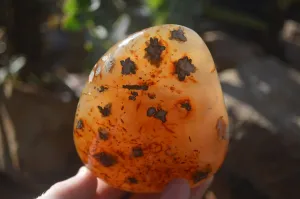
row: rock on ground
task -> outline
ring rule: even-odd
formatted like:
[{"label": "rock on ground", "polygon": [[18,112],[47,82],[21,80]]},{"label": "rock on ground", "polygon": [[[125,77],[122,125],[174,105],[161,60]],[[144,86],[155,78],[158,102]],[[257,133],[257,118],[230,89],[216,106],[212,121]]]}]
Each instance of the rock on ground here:
[{"label": "rock on ground", "polygon": [[[24,85],[13,89],[11,94],[3,92],[0,96],[0,172],[6,173],[7,178],[10,177],[12,182],[16,182],[16,187],[20,186],[24,186],[33,192],[43,190],[56,181],[61,180],[77,172],[80,162],[74,147],[73,138],[73,124],[77,101],[76,99],[65,103],[52,93],[47,92]],[[1,88],[4,92],[7,89]],[[0,176],[0,182],[2,177],[4,176]]]},{"label": "rock on ground", "polygon": [[291,64],[294,68],[300,69],[300,23],[297,22],[292,20],[287,20],[284,25],[282,32],[281,38],[284,45],[284,49],[286,58]]},{"label": "rock on ground", "polygon": [[209,49],[211,53],[217,68],[218,72],[231,68],[235,68],[241,64],[256,58],[263,55],[263,52],[260,46],[252,42],[243,41],[221,31],[207,31],[200,37],[202,37]]},{"label": "rock on ground", "polygon": [[297,71],[288,67],[283,63],[276,59],[271,57],[264,58],[258,58],[245,62],[234,69],[229,69],[220,74],[223,89],[225,93],[225,99],[228,109],[231,122],[230,131],[231,139],[229,151],[224,167],[227,172],[245,179],[249,182],[257,189],[267,196],[263,198],[280,199],[288,198],[292,199],[300,198],[299,183],[300,185],[300,77],[300,73]]}]

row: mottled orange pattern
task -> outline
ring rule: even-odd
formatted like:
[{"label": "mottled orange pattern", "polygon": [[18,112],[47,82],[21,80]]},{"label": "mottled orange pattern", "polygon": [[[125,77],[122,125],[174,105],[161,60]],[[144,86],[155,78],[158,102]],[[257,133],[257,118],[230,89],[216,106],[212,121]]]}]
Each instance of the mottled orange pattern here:
[{"label": "mottled orange pattern", "polygon": [[185,178],[189,180],[191,187],[197,186],[205,179],[214,174],[221,165],[227,152],[228,140],[227,132],[228,118],[218,77],[212,57],[206,45],[196,32],[184,26],[169,24],[149,28],[136,33],[115,45],[96,63],[82,92],[76,114],[74,126],[74,140],[79,155],[83,162],[95,175],[104,180],[113,187],[133,192],[160,192],[168,182],[174,178]]}]

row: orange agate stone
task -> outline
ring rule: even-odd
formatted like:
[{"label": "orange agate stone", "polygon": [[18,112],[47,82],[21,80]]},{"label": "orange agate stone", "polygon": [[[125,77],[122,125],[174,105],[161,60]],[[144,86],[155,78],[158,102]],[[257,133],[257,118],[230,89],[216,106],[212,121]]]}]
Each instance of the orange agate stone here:
[{"label": "orange agate stone", "polygon": [[211,55],[207,47],[199,35],[191,29],[178,25],[169,24],[148,28],[131,35],[108,50],[95,65],[83,90],[78,104],[74,126],[74,140],[79,155],[84,164],[97,176],[115,188],[138,193],[161,192],[166,184],[174,178],[184,178],[188,180],[191,187],[195,187],[214,174],[222,164],[227,151],[228,141],[227,128],[228,118],[218,75]]}]

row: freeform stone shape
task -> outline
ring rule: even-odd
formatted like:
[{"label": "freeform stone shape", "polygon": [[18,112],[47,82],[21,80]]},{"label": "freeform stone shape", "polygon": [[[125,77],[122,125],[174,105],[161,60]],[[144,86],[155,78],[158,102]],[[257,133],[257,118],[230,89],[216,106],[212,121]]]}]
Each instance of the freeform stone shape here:
[{"label": "freeform stone shape", "polygon": [[131,35],[124,40],[114,45],[95,65],[83,90],[79,101],[74,124],[74,140],[79,155],[85,165],[97,176],[116,188],[137,193],[161,192],[166,184],[174,178],[184,178],[188,180],[191,187],[195,187],[214,174],[222,164],[227,151],[228,141],[227,128],[228,118],[218,77],[212,57],[206,45],[196,32],[186,27],[177,25],[167,24],[146,29]]}]

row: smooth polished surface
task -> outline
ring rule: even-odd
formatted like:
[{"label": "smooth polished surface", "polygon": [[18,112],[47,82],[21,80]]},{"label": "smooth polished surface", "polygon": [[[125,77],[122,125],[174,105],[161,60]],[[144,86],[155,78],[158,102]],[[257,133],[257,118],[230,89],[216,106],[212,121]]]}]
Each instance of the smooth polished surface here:
[{"label": "smooth polished surface", "polygon": [[228,141],[227,129],[228,118],[218,77],[212,57],[206,45],[196,32],[186,27],[172,24],[168,24],[145,29],[132,35],[126,39],[114,45],[95,65],[83,90],[79,101],[74,124],[74,140],[79,156],[87,167],[97,176],[112,186],[120,189],[135,192],[160,192],[171,179],[184,178],[188,180],[191,187],[195,187],[214,174],[222,164],[227,151]]}]

